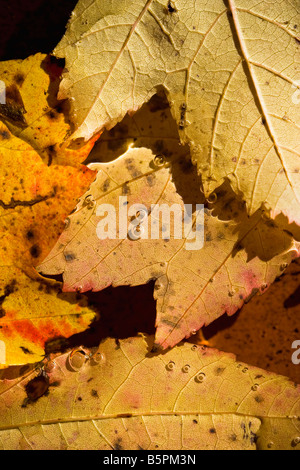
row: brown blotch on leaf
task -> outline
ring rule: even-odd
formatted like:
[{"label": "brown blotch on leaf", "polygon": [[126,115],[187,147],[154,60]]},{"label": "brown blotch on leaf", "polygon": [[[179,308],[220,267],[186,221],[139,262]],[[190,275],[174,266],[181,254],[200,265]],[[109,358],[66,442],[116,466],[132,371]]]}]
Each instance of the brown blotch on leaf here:
[{"label": "brown blotch on leaf", "polygon": [[33,231],[32,230],[28,230],[26,234],[26,238],[29,240],[32,240],[34,237],[35,236]]},{"label": "brown blotch on leaf", "polygon": [[155,185],[155,182],[156,178],[154,174],[152,175],[148,175],[146,179],[148,185],[151,187]]},{"label": "brown blotch on leaf", "polygon": [[125,182],[122,187],[122,195],[129,195],[131,193],[130,188],[128,184],[128,182]]},{"label": "brown blotch on leaf", "polygon": [[0,133],[0,138],[2,138],[4,140],[9,140],[10,138],[10,134],[9,132],[5,130],[1,130]]},{"label": "brown blotch on leaf", "polygon": [[117,418],[131,418],[133,415],[130,413],[119,413],[121,414],[117,414]]},{"label": "brown blotch on leaf", "polygon": [[40,256],[41,252],[41,250],[38,244],[33,245],[30,249],[30,255],[34,258],[38,258]]},{"label": "brown blotch on leaf", "polygon": [[91,396],[95,398],[99,398],[99,396],[97,390],[93,389],[91,391]]},{"label": "brown blotch on leaf", "polygon": [[109,189],[110,184],[110,180],[108,179],[106,179],[103,184],[101,189],[104,193],[105,192]]},{"label": "brown blotch on leaf", "polygon": [[50,145],[46,150],[48,154],[48,161],[47,165],[50,166],[52,162],[53,158],[54,157],[56,152],[55,149],[54,145]]},{"label": "brown blotch on leaf", "polygon": [[261,395],[257,395],[254,397],[256,402],[258,403],[262,403],[264,400],[264,399]]},{"label": "brown blotch on leaf", "polygon": [[41,376],[36,377],[27,383],[25,389],[27,396],[30,401],[30,402],[34,402],[47,393],[49,388],[49,379],[48,377],[44,375],[39,375]]},{"label": "brown blotch on leaf", "polygon": [[32,356],[33,352],[28,349],[29,348],[23,347],[21,345],[20,349],[25,353],[23,354],[28,354],[30,355],[31,354]]},{"label": "brown blotch on leaf", "polygon": [[75,260],[76,258],[76,256],[72,253],[65,253],[64,255],[65,259],[67,262],[71,262]]},{"label": "brown blotch on leaf", "polygon": [[16,84],[20,86],[24,83],[25,79],[25,76],[21,73],[16,73],[14,77],[13,78]]},{"label": "brown blotch on leaf", "polygon": [[118,438],[114,444],[114,450],[121,450],[123,449],[121,445],[122,439],[120,438]]},{"label": "brown blotch on leaf", "polygon": [[225,371],[225,368],[219,367],[217,369],[216,367],[215,373],[218,377],[219,376]]}]

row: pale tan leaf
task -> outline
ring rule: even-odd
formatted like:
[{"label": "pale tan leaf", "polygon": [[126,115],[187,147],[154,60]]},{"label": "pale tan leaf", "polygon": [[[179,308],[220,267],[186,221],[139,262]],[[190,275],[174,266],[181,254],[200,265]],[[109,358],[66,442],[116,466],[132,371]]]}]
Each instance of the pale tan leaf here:
[{"label": "pale tan leaf", "polygon": [[182,141],[190,144],[193,157],[203,177],[206,196],[229,177],[234,191],[242,194],[247,204],[248,213],[253,214],[264,203],[274,217],[282,211],[292,221],[300,222],[300,183],[299,144],[300,140],[299,103],[297,92],[300,69],[299,39],[300,17],[298,0],[284,0],[277,2],[246,0],[213,1],[201,0],[177,0],[171,3],[167,0],[139,0],[132,2],[121,0],[116,5],[108,0],[80,0],[74,11],[65,36],[55,50],[55,54],[66,59],[66,69],[60,91],[60,98],[72,98],[73,119],[77,128],[75,136],[88,138],[103,127],[111,128],[129,111],[135,111],[156,92],[157,87],[163,86],[166,90],[173,114],[178,123]]},{"label": "pale tan leaf", "polygon": [[[98,169],[97,179],[82,198],[75,213],[70,216],[70,222],[50,254],[38,268],[44,274],[53,275],[64,273],[64,291],[76,291],[101,290],[110,285],[139,285],[155,279],[155,297],[157,301],[157,325],[156,344],[164,348],[175,344],[194,333],[202,326],[210,323],[225,312],[231,315],[257,292],[264,292],[273,280],[282,273],[292,259],[299,254],[299,243],[295,242],[290,234],[273,221],[263,218],[260,210],[249,219],[243,203],[238,202],[226,185],[222,186],[216,196],[217,200],[206,213],[204,219],[204,246],[192,250],[184,235],[177,239],[174,230],[174,218],[170,224],[170,239],[166,234],[166,218],[157,222],[151,211],[151,204],[179,205],[183,212],[184,204],[193,204],[195,219],[195,204],[204,203],[204,198],[199,191],[200,181],[193,166],[187,164],[183,157],[172,163],[166,159],[164,165],[157,166],[156,158],[149,149],[130,149],[116,161],[90,165],[94,169]],[[129,215],[124,239],[120,239],[120,231],[117,223],[116,238],[99,239],[95,230],[101,218],[96,211],[103,204],[112,204],[119,220],[120,196],[127,197],[128,209],[135,203],[143,203],[150,214],[144,227],[148,232],[148,238],[133,240],[126,234],[132,217]],[[159,225],[159,239],[153,239],[152,222]]]},{"label": "pale tan leaf", "polygon": [[117,347],[114,339],[107,339],[100,345],[99,350],[76,371],[74,367],[74,357],[79,351],[57,357],[54,361],[55,366],[49,373],[50,391],[35,402],[26,398],[26,386],[35,373],[28,374],[24,379],[0,380],[0,449],[51,449],[144,450],[248,449],[297,449],[300,431],[299,418],[300,389],[286,378],[237,362],[234,356],[187,343],[181,344],[165,354],[159,356],[149,352],[153,343],[153,337],[138,337],[120,341]]}]

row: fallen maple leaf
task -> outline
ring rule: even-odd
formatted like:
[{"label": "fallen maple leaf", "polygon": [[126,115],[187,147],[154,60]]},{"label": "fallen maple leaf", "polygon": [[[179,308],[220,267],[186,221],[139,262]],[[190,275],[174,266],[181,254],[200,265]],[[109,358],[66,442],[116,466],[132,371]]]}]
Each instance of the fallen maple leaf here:
[{"label": "fallen maple leaf", "polygon": [[89,138],[102,127],[111,128],[129,111],[135,111],[156,92],[157,87],[164,86],[173,114],[178,123],[182,141],[190,143],[193,159],[201,171],[206,197],[228,177],[235,192],[242,194],[247,204],[248,213],[252,214],[264,204],[270,211],[273,218],[281,212],[300,225],[299,110],[294,98],[299,72],[299,38],[297,34],[300,16],[298,0],[271,3],[267,1],[247,3],[237,0],[211,2],[190,0],[177,0],[171,5],[170,1],[139,0],[129,5],[123,0],[116,5],[104,0],[80,0],[71,17],[66,34],[54,51],[56,56],[66,58],[66,69],[60,88],[59,98],[71,98],[72,117],[76,127],[75,136]]},{"label": "fallen maple leaf", "polygon": [[237,362],[232,355],[186,343],[181,344],[165,354],[158,356],[150,352],[153,337],[138,337],[116,342],[112,339],[105,340],[89,360],[79,350],[56,357],[48,373],[49,389],[40,399],[28,398],[35,373],[27,373],[26,377],[12,380],[0,380],[0,448],[5,449],[44,449],[153,450],[168,449],[185,450],[208,449],[297,449],[299,442],[300,388],[286,378]]},{"label": "fallen maple leaf", "polygon": [[206,211],[204,222],[205,242],[203,248],[191,251],[186,245],[187,239],[175,239],[171,220],[170,240],[163,234],[165,219],[159,227],[159,239],[150,239],[150,227],[148,239],[133,240],[128,237],[119,240],[120,231],[116,231],[116,238],[99,239],[96,232],[97,225],[101,218],[96,209],[102,204],[113,204],[119,218],[119,197],[126,195],[128,207],[135,203],[144,203],[150,215],[151,204],[179,204],[182,209],[185,203],[195,204],[204,203],[204,198],[199,191],[200,181],[193,166],[187,166],[184,158],[165,165],[156,162],[157,158],[147,149],[131,149],[116,161],[90,165],[98,171],[97,179],[82,198],[75,212],[70,216],[68,225],[52,251],[38,268],[41,273],[51,275],[64,274],[64,291],[98,291],[110,285],[136,285],[155,280],[155,297],[157,301],[157,322],[156,345],[165,348],[196,332],[202,326],[208,324],[225,312],[231,315],[257,292],[263,292],[299,253],[299,243],[295,242],[290,234],[278,227],[275,222],[263,218],[260,210],[249,219],[242,203],[238,202],[225,186],[220,188],[217,199],[211,211]]}]

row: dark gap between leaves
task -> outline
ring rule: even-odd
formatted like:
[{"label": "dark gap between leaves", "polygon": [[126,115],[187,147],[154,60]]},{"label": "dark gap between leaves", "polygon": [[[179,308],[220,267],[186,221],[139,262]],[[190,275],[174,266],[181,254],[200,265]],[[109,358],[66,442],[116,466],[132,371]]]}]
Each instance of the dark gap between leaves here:
[{"label": "dark gap between leaves", "polygon": [[39,52],[50,53],[54,49],[65,33],[66,25],[74,8],[78,0],[0,0],[0,29],[1,33],[0,38],[0,60],[24,59],[29,56]]},{"label": "dark gap between leaves", "polygon": [[98,346],[101,341],[108,337],[114,338],[117,340],[135,336],[140,332],[151,335],[155,333],[156,302],[153,298],[154,280],[147,284],[140,286],[130,287],[126,286],[116,287],[109,287],[99,292],[88,292],[83,294],[88,300],[90,306],[95,307],[100,314],[100,318],[94,321],[86,331],[76,334],[67,339],[65,338],[54,338],[48,341],[45,347],[46,354],[54,352],[62,352],[68,349],[80,346],[84,346],[88,348]]}]

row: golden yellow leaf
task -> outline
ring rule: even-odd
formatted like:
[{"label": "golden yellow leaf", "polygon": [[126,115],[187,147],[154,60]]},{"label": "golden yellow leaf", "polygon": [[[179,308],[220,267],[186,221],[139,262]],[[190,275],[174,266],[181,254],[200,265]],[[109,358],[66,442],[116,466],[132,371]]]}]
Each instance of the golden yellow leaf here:
[{"label": "golden yellow leaf", "polygon": [[[77,200],[93,180],[95,176],[94,172],[83,166],[78,166],[49,165],[45,164],[35,150],[28,144],[16,137],[0,122],[0,183],[0,214],[1,218],[0,251],[0,257],[2,264],[9,266],[13,264],[24,269],[34,266],[45,257],[57,239],[65,224],[65,218],[75,206]],[[91,147],[88,143],[88,153]]]},{"label": "golden yellow leaf", "polygon": [[152,337],[138,337],[120,341],[117,345],[113,339],[108,339],[101,343],[98,351],[92,351],[94,357],[87,359],[78,351],[56,357],[48,375],[49,389],[47,394],[36,400],[26,397],[30,388],[29,383],[37,373],[27,373],[26,377],[9,380],[0,374],[0,436],[0,449],[52,449],[143,450],[252,449],[297,449],[299,445],[300,388],[286,378],[236,361],[234,356],[216,350],[185,343],[162,355],[157,355],[150,352],[153,342]]},{"label": "golden yellow leaf", "polygon": [[[0,324],[1,366],[39,361],[43,356],[46,341],[59,336],[68,336],[86,329],[95,315],[93,309],[87,307],[87,301],[79,297],[60,294],[60,284],[41,278],[34,268],[50,251],[64,227],[66,217],[76,205],[77,200],[86,190],[95,177],[95,173],[79,163],[86,158],[94,144],[96,137],[82,147],[73,146],[56,150],[53,143],[62,144],[66,133],[66,126],[64,114],[54,112],[54,108],[46,103],[53,100],[55,96],[52,85],[58,86],[58,77],[53,78],[53,71],[46,73],[44,67],[51,62],[49,57],[39,54],[24,61],[13,61],[0,63],[0,75],[11,92],[7,93],[8,100],[6,105],[0,105],[0,115],[7,125],[0,121]],[[52,146],[51,159],[45,152]],[[20,102],[25,111],[21,113]],[[52,114],[56,116],[53,123]]]},{"label": "golden yellow leaf", "polygon": [[[299,243],[273,221],[263,218],[260,210],[249,219],[243,204],[238,201],[224,184],[217,193],[216,201],[204,215],[204,246],[199,244],[191,249],[186,235],[176,238],[174,230],[176,218],[171,218],[168,234],[166,214],[162,219],[153,215],[151,205],[156,204],[170,206],[177,204],[183,213],[184,204],[193,204],[195,231],[196,204],[203,203],[204,199],[199,190],[200,180],[196,173],[196,169],[181,156],[175,161],[166,159],[164,164],[148,149],[128,149],[122,157],[109,163],[90,164],[92,168],[98,170],[97,179],[80,201],[75,212],[70,216],[68,226],[49,255],[38,268],[41,273],[51,275],[64,274],[64,291],[99,291],[110,285],[137,285],[155,280],[155,298],[157,302],[157,320],[156,345],[164,348],[175,345],[183,338],[195,333],[201,326],[207,325],[225,312],[231,315],[256,293],[265,291],[272,281],[282,273],[293,258],[299,255]],[[125,216],[126,230],[125,236],[117,224],[115,236],[104,239],[98,237],[97,228],[104,215],[97,212],[102,210],[101,205],[110,204],[115,208],[117,222],[120,215],[119,203],[123,213],[129,210]],[[142,202],[149,215],[147,223],[143,225],[144,236],[134,240],[130,235],[130,223],[136,215],[129,212],[132,204]],[[157,238],[153,238],[153,222],[158,224],[159,233]],[[113,222],[114,214],[108,214],[109,223]],[[120,197],[127,197],[125,203]]]},{"label": "golden yellow leaf", "polygon": [[60,98],[72,98],[72,115],[76,128],[75,136],[88,138],[103,127],[111,128],[129,111],[135,111],[156,92],[157,87],[164,86],[183,141],[190,144],[193,157],[203,178],[205,192],[207,196],[228,177],[235,192],[243,194],[248,211],[251,215],[265,203],[273,218],[281,212],[300,225],[299,104],[297,91],[300,70],[299,37],[300,12],[298,0],[275,2],[247,0],[212,1],[178,0],[174,2],[153,0],[137,0],[132,4],[122,0],[116,5],[108,0],[80,0],[73,13],[66,34],[53,53],[66,59],[66,71],[60,87]]},{"label": "golden yellow leaf", "polygon": [[45,344],[50,340],[57,338],[66,338],[87,328],[95,316],[95,312],[89,305],[86,298],[77,294],[63,294],[61,283],[48,280],[41,277],[34,280],[25,275],[20,269],[1,266],[0,285],[5,287],[0,289],[4,295],[0,297],[0,341],[5,348],[4,361],[0,360],[0,368],[20,364],[35,363],[41,361],[45,354]]},{"label": "golden yellow leaf", "polygon": [[[49,166],[51,163],[75,166],[84,161],[87,155],[92,148],[97,136],[86,145],[82,146],[81,142],[75,143],[64,143],[72,132],[68,119],[65,103],[57,99],[57,93],[63,68],[57,64],[57,58],[39,53],[24,60],[15,60],[0,62],[0,79],[4,82],[6,89],[7,106],[0,104],[0,116],[13,134],[29,144]],[[20,112],[19,104],[16,97],[23,104]],[[11,92],[13,89],[13,97]]]}]

